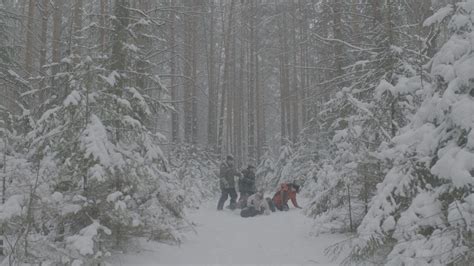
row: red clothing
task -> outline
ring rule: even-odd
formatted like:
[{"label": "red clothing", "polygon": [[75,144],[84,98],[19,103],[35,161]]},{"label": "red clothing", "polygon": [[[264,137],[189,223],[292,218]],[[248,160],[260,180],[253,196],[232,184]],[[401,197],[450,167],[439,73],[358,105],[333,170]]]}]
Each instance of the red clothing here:
[{"label": "red clothing", "polygon": [[282,183],[279,189],[272,198],[273,202],[278,209],[279,209],[283,208],[281,207],[288,204],[288,200],[292,200],[291,201],[295,208],[300,208],[297,203],[296,198],[296,194],[297,194],[295,190],[290,188],[290,186],[286,183]]}]

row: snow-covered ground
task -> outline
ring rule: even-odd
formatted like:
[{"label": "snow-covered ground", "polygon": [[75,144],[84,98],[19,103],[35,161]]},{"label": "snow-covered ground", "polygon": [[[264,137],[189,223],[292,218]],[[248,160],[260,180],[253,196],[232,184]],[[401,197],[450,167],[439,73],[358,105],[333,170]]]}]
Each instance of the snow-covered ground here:
[{"label": "snow-covered ground", "polygon": [[291,208],[289,212],[275,212],[268,216],[259,216],[251,218],[240,218],[238,210],[233,211],[226,209],[220,213],[216,211],[217,200],[204,205],[198,210],[190,211],[189,217],[196,225],[197,234],[191,233],[181,246],[174,246],[153,242],[147,242],[142,245],[143,250],[138,253],[115,256],[111,263],[115,265],[200,264],[264,264],[271,265],[280,264],[303,265],[336,265],[338,261],[332,261],[324,255],[324,249],[329,245],[345,238],[341,235],[327,235],[316,237],[310,236],[311,220],[302,214],[302,210]]}]

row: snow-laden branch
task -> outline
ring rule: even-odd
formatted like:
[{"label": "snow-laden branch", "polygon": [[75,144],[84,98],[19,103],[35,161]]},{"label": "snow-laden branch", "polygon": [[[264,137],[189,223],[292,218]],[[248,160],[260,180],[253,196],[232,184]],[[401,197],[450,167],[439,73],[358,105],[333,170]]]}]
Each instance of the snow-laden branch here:
[{"label": "snow-laden branch", "polygon": [[363,52],[367,52],[375,55],[376,53],[372,51],[379,49],[377,48],[365,48],[356,46],[349,43],[345,41],[339,39],[331,38],[326,38],[321,36],[316,33],[313,32],[311,35],[316,37],[318,39],[327,42],[336,42],[344,45],[359,51]]}]

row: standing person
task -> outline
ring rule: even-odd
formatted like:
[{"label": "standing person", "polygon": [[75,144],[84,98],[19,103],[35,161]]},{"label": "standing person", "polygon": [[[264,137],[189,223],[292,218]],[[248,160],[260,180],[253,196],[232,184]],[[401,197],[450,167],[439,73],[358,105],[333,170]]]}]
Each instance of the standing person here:
[{"label": "standing person", "polygon": [[240,173],[235,169],[234,164],[234,160],[232,155],[228,155],[226,158],[226,161],[221,164],[219,176],[220,180],[220,186],[222,194],[218,202],[217,210],[222,210],[225,202],[230,195],[230,209],[235,209],[237,194],[235,188],[235,183],[234,176],[240,176]]},{"label": "standing person", "polygon": [[273,202],[276,208],[281,211],[289,211],[288,200],[291,200],[294,207],[299,208],[301,209],[296,200],[296,195],[299,191],[300,190],[300,186],[294,183],[282,183],[279,189],[275,194],[272,199]]},{"label": "standing person", "polygon": [[237,205],[238,208],[242,208],[246,207],[247,199],[248,197],[256,192],[255,179],[255,168],[253,165],[249,164],[247,168],[242,171],[242,176],[239,180],[239,187],[240,197],[238,202]]}]

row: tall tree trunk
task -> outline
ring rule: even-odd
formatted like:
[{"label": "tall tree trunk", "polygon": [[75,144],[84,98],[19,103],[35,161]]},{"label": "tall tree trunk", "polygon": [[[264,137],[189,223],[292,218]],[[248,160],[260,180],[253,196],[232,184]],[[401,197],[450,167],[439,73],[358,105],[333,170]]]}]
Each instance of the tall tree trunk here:
[{"label": "tall tree trunk", "polygon": [[209,4],[210,4],[210,20],[208,58],[208,85],[209,89],[208,106],[208,146],[216,149],[217,141],[217,125],[218,103],[218,93],[215,81],[215,49],[216,51],[214,35],[215,13],[215,5],[214,0],[211,0]]},{"label": "tall tree trunk", "polygon": [[56,87],[56,79],[55,75],[59,72],[60,67],[59,65],[61,57],[61,38],[62,16],[62,11],[64,3],[64,0],[54,0],[53,26],[52,39],[52,64],[53,62],[52,71],[52,85],[53,91],[51,92],[59,98],[62,92]]},{"label": "tall tree trunk", "polygon": [[249,73],[248,104],[248,152],[249,160],[256,161],[256,146],[257,142],[256,133],[256,82],[256,57],[257,59],[255,41],[256,34],[255,15],[255,1],[250,1],[250,9],[249,13],[251,17],[250,16],[249,23],[250,21],[249,43],[250,49],[249,53],[250,66]]},{"label": "tall tree trunk", "polygon": [[291,7],[292,15],[292,28],[294,29],[292,34],[293,68],[293,88],[291,94],[292,94],[291,98],[292,104],[292,128],[293,130],[292,135],[292,139],[293,143],[296,143],[299,132],[299,123],[300,101],[299,97],[298,76],[297,68],[298,62],[298,49],[297,36],[296,38],[297,32],[296,30],[298,26],[296,18],[296,14],[297,8],[296,3],[291,2],[292,8]]},{"label": "tall tree trunk", "polygon": [[[147,75],[150,71],[150,64],[147,58],[147,55],[142,52],[149,51],[152,45],[149,35],[151,33],[146,31],[146,27],[143,25],[137,25],[135,33],[137,39],[137,43],[139,50],[140,55],[136,63],[136,69],[137,73],[136,78],[136,86],[151,97],[155,98],[159,97],[156,90],[145,90],[148,88]],[[149,4],[150,4],[149,0],[139,0],[137,8],[146,13],[150,8]]]},{"label": "tall tree trunk", "polygon": [[35,29],[34,25],[35,15],[35,9],[36,1],[34,0],[29,0],[28,9],[27,23],[26,32],[26,37],[25,58],[25,69],[27,76],[31,76],[33,74],[32,72],[33,68],[32,64],[33,60],[33,38]]},{"label": "tall tree trunk", "polygon": [[260,72],[259,55],[259,36],[257,24],[258,24],[259,10],[259,2],[255,0],[254,12],[252,20],[252,24],[254,28],[252,42],[254,53],[254,58],[253,58],[255,66],[255,83],[256,105],[256,113],[257,139],[256,160],[258,164],[260,159],[263,154],[263,148],[265,144],[265,111],[264,92],[264,88],[261,84]]},{"label": "tall tree trunk", "polygon": [[[2,168],[3,172],[2,181],[2,204],[4,204],[6,199],[6,189],[7,171],[6,172],[7,164],[7,149],[8,141],[7,134],[4,133],[3,140],[4,147],[3,148]],[[1,243],[2,245],[3,248],[3,243]]]},{"label": "tall tree trunk", "polygon": [[186,14],[184,16],[184,60],[185,58],[184,67],[184,74],[185,78],[184,87],[184,94],[185,98],[184,109],[184,135],[186,143],[191,143],[193,134],[193,116],[192,112],[193,102],[193,85],[194,81],[192,76],[193,76],[193,43],[193,17],[192,10],[193,6],[191,1],[184,1]]},{"label": "tall tree trunk", "polygon": [[288,35],[286,15],[286,4],[278,9],[281,11],[279,22],[279,28],[280,56],[280,94],[281,116],[281,140],[282,144],[286,143],[285,138],[292,139],[291,120],[291,116],[290,101],[289,99],[291,95],[289,90],[290,86],[289,77],[289,60],[288,55],[289,51],[288,42]]},{"label": "tall tree trunk", "polygon": [[177,56],[176,45],[176,16],[175,11],[172,6],[173,6],[173,1],[171,0],[169,4],[173,10],[169,13],[170,29],[169,35],[170,37],[170,55],[171,59],[170,63],[171,81],[170,85],[171,95],[171,99],[173,103],[173,110],[171,114],[171,120],[172,142],[179,142],[179,114],[178,109],[179,107],[177,103],[179,93],[178,92],[179,87],[177,85],[176,79],[177,75],[177,71],[176,60]]},{"label": "tall tree trunk", "polygon": [[108,0],[100,0],[100,17],[99,21],[100,27],[100,45],[102,53],[105,53],[106,49],[106,19],[108,4]]},{"label": "tall tree trunk", "polygon": [[[242,128],[240,100],[242,96],[242,88],[240,84],[242,74],[242,68],[239,63],[239,74],[237,75],[237,41],[236,34],[234,34],[233,40],[233,70],[232,85],[234,93],[233,98],[233,125],[232,123],[233,131],[233,136],[232,140],[233,148],[237,161],[237,166],[241,166],[243,162],[242,160],[241,139],[241,128]],[[242,57],[240,54],[239,61],[241,63],[243,63]],[[240,33],[242,33],[242,25],[240,25]],[[243,12],[243,8],[241,8],[241,12]],[[238,50],[241,51],[242,49]]]},{"label": "tall tree trunk", "polygon": [[235,85],[234,81],[235,74],[234,76],[235,62],[235,32],[233,32],[230,37],[231,37],[231,42],[230,46],[228,66],[227,77],[225,81],[227,85],[227,89],[228,91],[227,95],[226,116],[226,141],[227,153],[234,153],[233,140],[234,123],[233,118],[233,114],[234,110],[233,100],[235,96]]},{"label": "tall tree trunk", "polygon": [[241,131],[242,133],[241,137],[242,141],[242,159],[244,162],[251,163],[252,161],[250,154],[250,147],[249,143],[250,139],[249,129],[250,113],[249,115],[250,105],[250,91],[251,85],[250,80],[251,72],[252,60],[250,56],[250,25],[245,22],[250,21],[251,15],[250,11],[251,7],[248,2],[242,4],[243,12],[242,16],[243,22],[242,21],[241,44],[241,67],[242,71],[241,82],[241,92],[242,96],[241,101],[241,106],[242,127]]},{"label": "tall tree trunk", "polygon": [[284,77],[284,67],[285,69],[284,60],[283,52],[284,54],[283,32],[281,18],[278,18],[278,29],[280,49],[279,56],[279,74],[280,96],[280,124],[281,130],[280,129],[281,140],[281,145],[285,145],[285,140],[287,136],[286,115],[286,111],[285,98],[287,97],[286,92]]},{"label": "tall tree trunk", "polygon": [[[197,15],[193,14],[192,19],[192,43],[192,88],[192,143],[197,145],[198,141],[198,97],[197,93],[198,79],[197,73],[198,65],[198,39],[197,35],[198,31],[198,23],[199,21]],[[194,6],[193,11],[198,12],[202,11],[202,4],[201,0],[193,0]]]},{"label": "tall tree trunk", "polygon": [[[333,10],[333,30],[334,38],[339,40],[343,40],[342,31],[342,23],[341,19],[342,13],[342,4],[341,0],[334,0],[332,8]],[[335,42],[333,47],[334,59],[334,67],[336,70],[336,76],[339,77],[343,75],[343,48],[341,42]]]},{"label": "tall tree trunk", "polygon": [[286,121],[285,120],[287,134],[289,140],[293,140],[292,122],[291,107],[291,99],[292,97],[290,87],[290,65],[289,56],[290,50],[288,37],[289,31],[288,33],[287,9],[289,8],[288,3],[285,3],[283,9],[284,7],[283,16],[283,25],[282,29],[283,39],[283,73],[284,75],[283,84],[285,92],[285,96],[284,101],[286,113],[285,115]]},{"label": "tall tree trunk", "polygon": [[299,90],[301,102],[301,120],[303,127],[307,121],[307,93],[308,88],[307,77],[308,67],[307,50],[308,34],[306,26],[307,20],[306,4],[306,0],[298,0],[299,12],[303,13],[299,21],[299,25],[298,25],[300,33],[300,46],[299,44],[300,52],[300,62],[301,66],[300,70],[301,84],[301,89]]},{"label": "tall tree trunk", "polygon": [[39,85],[40,92],[39,95],[39,104],[43,103],[46,97],[46,94],[44,86],[45,82],[44,81],[45,72],[43,68],[46,64],[47,46],[47,33],[48,29],[49,9],[49,0],[43,0],[42,3],[42,19],[41,28],[40,43],[41,43],[39,63],[39,72],[43,77]]},{"label": "tall tree trunk", "polygon": [[83,0],[75,0],[74,6],[73,21],[74,26],[73,27],[73,32],[72,37],[73,35],[72,51],[74,63],[77,64],[80,62],[81,50],[81,38],[82,22],[83,4]]},{"label": "tall tree trunk", "polygon": [[[386,67],[387,75],[386,79],[393,83],[395,82],[393,77],[395,65],[395,59],[392,54],[390,50],[393,45],[395,45],[395,39],[392,22],[393,18],[392,17],[392,0],[386,0],[386,10],[387,14],[386,15],[385,28],[388,40],[387,46],[386,47],[388,55],[388,59],[386,63]],[[390,128],[391,136],[394,137],[398,130],[398,125],[396,115],[396,110],[397,96],[392,95],[391,97],[390,116],[391,124]]]},{"label": "tall tree trunk", "polygon": [[[224,132],[224,116],[226,108],[228,108],[232,105],[228,102],[228,95],[230,92],[229,84],[230,68],[230,57],[232,30],[233,14],[235,1],[231,1],[229,10],[228,23],[225,34],[224,39],[224,68],[222,89],[221,104],[221,109],[219,129],[219,151],[221,154],[229,152],[227,145],[224,141],[224,136],[229,132]],[[227,116],[226,119],[230,119]]]},{"label": "tall tree trunk", "polygon": [[[220,10],[223,14],[221,16],[221,34],[217,36],[221,36],[220,41],[221,41],[219,47],[217,54],[217,60],[218,64],[217,71],[217,76],[216,87],[220,88],[220,93],[221,97],[218,103],[218,110],[217,124],[218,128],[217,133],[217,151],[223,158],[223,134],[224,124],[225,90],[222,80],[224,79],[222,73],[221,75],[221,70],[224,63],[222,59],[223,51],[225,52],[226,35],[226,31],[225,8],[223,1],[219,1]],[[219,90],[216,89],[218,96],[219,98]]]},{"label": "tall tree trunk", "polygon": [[[392,2],[391,0],[387,0],[385,1],[386,5],[386,17],[385,26],[386,34],[388,38],[388,43],[386,48],[388,52],[390,48],[390,47],[395,44],[395,38],[393,29],[392,8]],[[389,59],[387,63],[388,64],[387,69],[389,73],[391,79],[391,76],[394,71],[394,60],[390,53]]]},{"label": "tall tree trunk", "polygon": [[352,214],[351,197],[350,186],[348,185],[346,186],[347,190],[348,206],[349,223],[350,227],[350,231],[353,232],[354,230],[352,218]]},{"label": "tall tree trunk", "polygon": [[185,60],[184,73],[186,81],[184,90],[185,94],[184,119],[185,142],[190,143],[197,144],[198,140],[198,116],[197,81],[197,65],[198,55],[197,51],[198,47],[197,34],[198,25],[197,27],[198,20],[195,12],[201,10],[202,6],[202,1],[184,1],[187,14],[185,14],[184,21],[184,48]]},{"label": "tall tree trunk", "polygon": [[373,17],[373,24],[374,28],[383,23],[382,14],[382,8],[383,2],[382,2],[378,0],[369,0],[371,1]]},{"label": "tall tree trunk", "polygon": [[[129,15],[129,2],[126,0],[115,0],[114,15],[118,19],[114,20],[112,40],[111,68],[111,70],[117,71],[121,76],[126,69],[127,63],[127,54],[124,48],[124,44],[126,43],[128,35]],[[114,87],[114,93],[118,96],[122,96],[122,92],[123,86],[125,82],[124,78],[120,77]]]},{"label": "tall tree trunk", "polygon": [[[245,91],[246,85],[245,80],[246,60],[246,44],[244,39],[245,35],[245,28],[242,22],[241,24],[240,33],[241,38],[240,47],[239,78],[238,90],[239,94],[237,106],[238,106],[238,110],[239,128],[237,132],[237,144],[239,156],[242,162],[247,162],[247,156],[245,151],[245,147],[246,143],[245,139],[246,126],[244,116],[245,118],[246,109],[244,103]],[[246,7],[242,4],[242,21],[245,21],[246,17]]]}]

